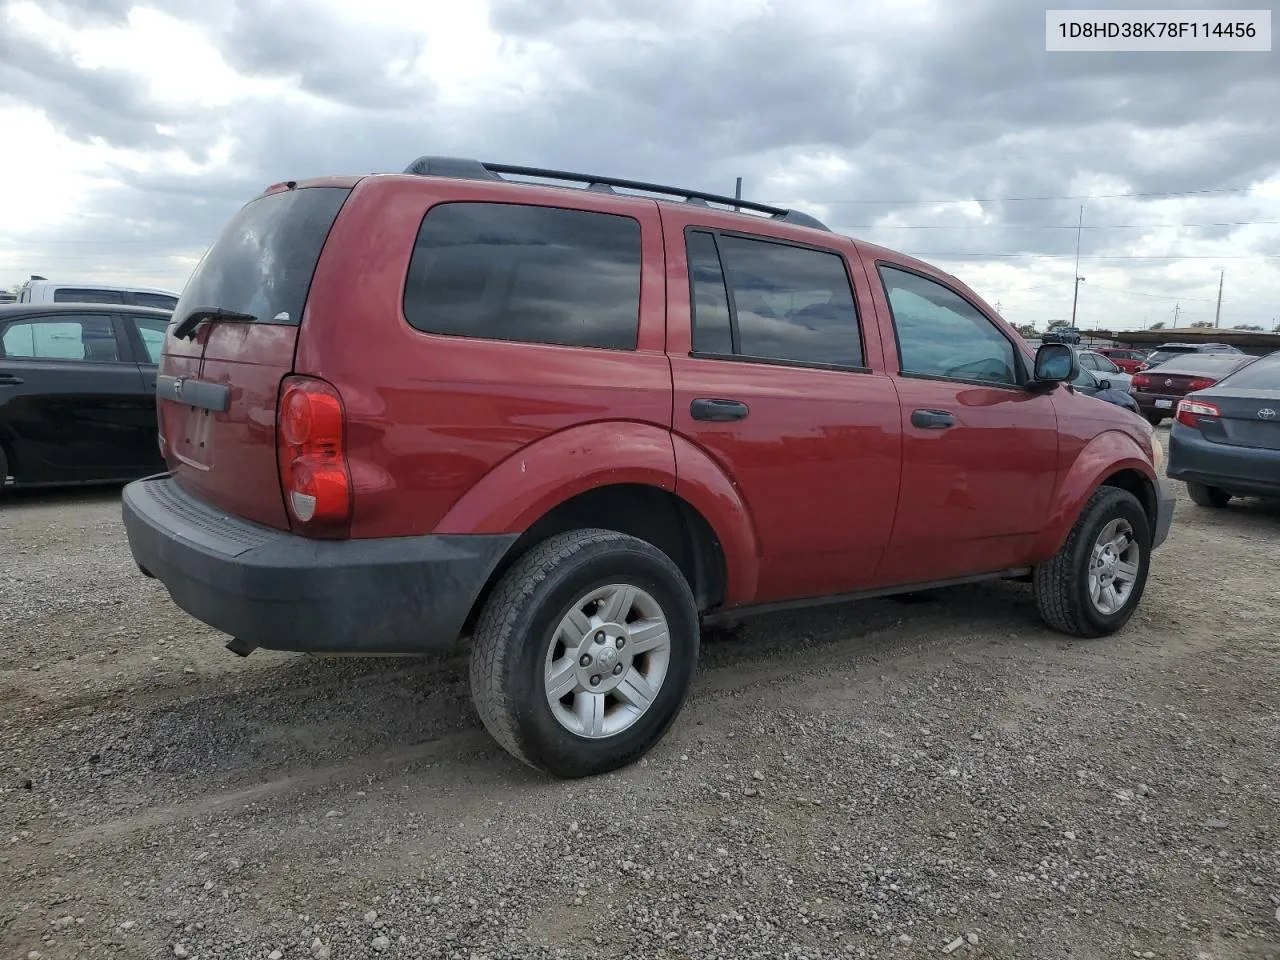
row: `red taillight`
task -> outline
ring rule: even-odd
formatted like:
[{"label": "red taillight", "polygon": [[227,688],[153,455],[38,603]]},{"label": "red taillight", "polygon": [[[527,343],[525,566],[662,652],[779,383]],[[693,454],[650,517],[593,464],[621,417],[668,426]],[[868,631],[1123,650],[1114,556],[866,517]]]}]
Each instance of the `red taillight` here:
[{"label": "red taillight", "polygon": [[347,535],[352,509],[351,481],[345,452],[345,414],[340,396],[332,385],[314,378],[288,377],[283,384],[277,415],[279,465],[285,501],[295,529],[313,536],[340,537]]},{"label": "red taillight", "polygon": [[1198,420],[1202,417],[1216,418],[1220,416],[1220,410],[1213,404],[1200,401],[1183,399],[1179,401],[1175,418],[1177,422],[1185,426],[1198,429],[1200,425]]},{"label": "red taillight", "polygon": [[1212,378],[1206,378],[1200,377],[1191,379],[1186,392],[1192,392],[1208,388],[1214,385],[1217,381]]},{"label": "red taillight", "polygon": [[1131,387],[1144,388],[1149,387],[1151,382],[1150,377],[1144,374],[1140,373],[1133,376],[1131,382]]}]

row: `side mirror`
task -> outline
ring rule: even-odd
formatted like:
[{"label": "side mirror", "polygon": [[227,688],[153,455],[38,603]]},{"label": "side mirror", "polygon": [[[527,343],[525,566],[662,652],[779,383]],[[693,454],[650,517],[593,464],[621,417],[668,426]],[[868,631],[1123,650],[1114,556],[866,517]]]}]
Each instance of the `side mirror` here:
[{"label": "side mirror", "polygon": [[1100,390],[1104,390],[1104,391],[1112,389],[1112,382],[1107,379],[1100,380],[1098,385]]},{"label": "side mirror", "polygon": [[1079,371],[1079,364],[1077,355],[1069,345],[1057,343],[1042,344],[1035,353],[1034,378],[1038,383],[1045,384],[1068,382],[1075,379]]}]

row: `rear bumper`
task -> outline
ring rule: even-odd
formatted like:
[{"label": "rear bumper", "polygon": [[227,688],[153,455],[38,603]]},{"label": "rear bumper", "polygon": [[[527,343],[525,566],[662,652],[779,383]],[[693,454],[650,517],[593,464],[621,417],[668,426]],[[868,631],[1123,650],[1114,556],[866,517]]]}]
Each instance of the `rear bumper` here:
[{"label": "rear bumper", "polygon": [[1280,498],[1280,451],[1218,443],[1208,440],[1197,430],[1176,423],[1171,430],[1167,474],[1172,479],[1185,482],[1198,482],[1223,489],[1236,495]]},{"label": "rear bumper", "polygon": [[129,483],[123,491],[122,514],[132,554],[142,571],[162,581],[175,603],[192,616],[252,647],[321,653],[423,653],[456,641],[478,594],[517,535],[413,537],[334,541],[312,540],[230,516],[185,492],[168,473]]}]

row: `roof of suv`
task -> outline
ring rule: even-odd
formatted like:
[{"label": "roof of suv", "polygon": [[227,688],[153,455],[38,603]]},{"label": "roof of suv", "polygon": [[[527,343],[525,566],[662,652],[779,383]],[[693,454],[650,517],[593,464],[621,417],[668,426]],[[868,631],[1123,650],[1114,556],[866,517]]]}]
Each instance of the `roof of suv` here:
[{"label": "roof of suv", "polygon": [[[516,188],[583,189],[617,196],[621,199],[660,200],[686,203],[706,207],[714,205],[726,208],[721,212],[766,214],[768,220],[830,232],[830,228],[815,217],[800,211],[702,191],[608,176],[480,161],[471,158],[420,156],[400,174],[375,174],[379,176],[424,176],[507,185]],[[301,181],[284,181],[271,185],[263,193],[270,193],[301,187],[354,187],[364,176],[349,175],[320,177]],[[638,192],[620,194],[619,190]],[[508,177],[530,178],[513,180]]]}]

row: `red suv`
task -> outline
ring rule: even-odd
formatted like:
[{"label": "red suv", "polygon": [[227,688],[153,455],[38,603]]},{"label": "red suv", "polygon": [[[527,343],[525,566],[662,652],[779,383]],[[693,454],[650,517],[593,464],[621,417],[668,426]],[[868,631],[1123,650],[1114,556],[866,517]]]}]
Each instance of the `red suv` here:
[{"label": "red suv", "polygon": [[590,775],[631,763],[660,739],[679,713],[695,672],[701,624],[766,610],[997,578],[1031,581],[1042,618],[1055,629],[1086,638],[1112,633],[1128,621],[1144,589],[1152,553],[1168,533],[1173,503],[1160,481],[1161,449],[1140,417],[1072,390],[1076,359],[1069,344],[1046,344],[1036,353],[963,283],[923,262],[836,234],[802,213],[651,184],[446,158],[421,158],[404,173],[279,183],[240,209],[194,271],[166,336],[157,388],[161,446],[169,471],[127,486],[122,509],[133,557],[188,613],[235,638],[227,645],[242,656],[257,647],[318,653],[417,654],[470,635],[472,694],[487,730],[517,758],[559,777]]}]

